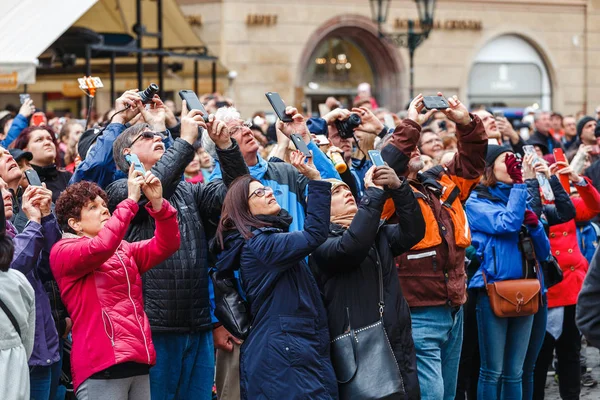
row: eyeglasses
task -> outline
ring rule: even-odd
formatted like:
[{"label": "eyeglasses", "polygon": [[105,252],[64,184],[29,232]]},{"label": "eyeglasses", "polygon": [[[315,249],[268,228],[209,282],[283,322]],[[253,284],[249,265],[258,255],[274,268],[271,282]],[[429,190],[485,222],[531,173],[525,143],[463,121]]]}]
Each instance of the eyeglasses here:
[{"label": "eyeglasses", "polygon": [[270,187],[264,187],[256,189],[254,192],[252,192],[248,198],[249,199],[256,195],[257,197],[261,198],[270,193],[273,193],[273,189]]},{"label": "eyeglasses", "polygon": [[250,128],[252,125],[252,123],[248,121],[240,123],[240,124],[229,128],[229,131],[230,135],[233,135],[238,133],[238,131],[242,130],[245,128]]},{"label": "eyeglasses", "polygon": [[158,136],[162,139],[164,139],[164,135],[161,133],[154,132],[150,131],[144,131],[134,139],[131,143],[129,147],[133,146],[133,144],[137,141],[142,138],[147,139],[152,139],[156,136]]}]

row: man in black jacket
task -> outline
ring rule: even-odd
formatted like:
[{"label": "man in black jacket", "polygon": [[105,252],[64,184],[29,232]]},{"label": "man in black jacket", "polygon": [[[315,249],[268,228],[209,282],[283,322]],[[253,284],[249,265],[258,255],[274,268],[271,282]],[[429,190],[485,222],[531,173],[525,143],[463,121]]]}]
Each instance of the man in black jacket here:
[{"label": "man in black jacket", "polygon": [[[181,117],[181,134],[166,151],[160,134],[152,132],[147,124],[138,124],[125,130],[115,141],[113,148],[115,162],[121,171],[126,172],[129,167],[124,155],[132,153],[136,154],[147,171],[151,170],[162,181],[164,197],[177,209],[181,238],[181,247],[175,254],[143,275],[143,291],[146,311],[152,328],[153,342],[157,355],[157,364],[150,371],[152,399],[210,399],[214,375],[214,356],[208,287],[207,240],[214,235],[228,185],[238,176],[249,173],[236,142],[231,140],[225,123],[214,121],[213,116],[206,125],[196,109]],[[197,140],[199,126],[207,130],[216,145],[223,172],[223,178],[205,185],[185,182],[181,179],[185,168],[194,157],[193,143]],[[125,240],[133,242],[148,239],[154,236],[154,221],[141,206],[139,211],[132,222]],[[121,179],[110,184],[107,188],[111,212],[127,195],[127,179]]]},{"label": "man in black jacket", "polygon": [[528,141],[528,144],[535,145],[542,143],[546,146],[545,148],[541,147],[544,154],[552,153],[554,149],[559,148],[563,148],[562,143],[554,139],[550,132],[551,126],[550,113],[546,112],[540,112],[535,115],[535,131]]}]

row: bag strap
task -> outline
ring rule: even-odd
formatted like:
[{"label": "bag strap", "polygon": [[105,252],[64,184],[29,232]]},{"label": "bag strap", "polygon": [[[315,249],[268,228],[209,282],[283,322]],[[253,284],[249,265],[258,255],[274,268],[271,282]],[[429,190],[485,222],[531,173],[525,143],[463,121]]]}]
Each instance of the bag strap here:
[{"label": "bag strap", "polygon": [[383,282],[382,265],[379,253],[376,246],[375,247],[375,251],[377,258],[378,280],[379,278],[379,305],[378,303],[380,316],[382,319],[385,305],[384,301]]},{"label": "bag strap", "polygon": [[22,340],[20,328],[14,316],[10,310],[2,300],[1,298],[0,300],[0,307],[5,313],[9,319],[19,336]]}]

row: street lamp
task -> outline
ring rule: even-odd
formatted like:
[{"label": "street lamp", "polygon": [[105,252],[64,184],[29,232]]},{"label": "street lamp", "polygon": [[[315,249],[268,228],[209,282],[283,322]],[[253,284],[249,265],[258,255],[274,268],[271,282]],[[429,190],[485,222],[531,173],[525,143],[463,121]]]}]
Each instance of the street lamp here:
[{"label": "street lamp", "polygon": [[379,37],[389,41],[398,47],[404,47],[408,48],[410,61],[410,86],[409,91],[410,95],[410,99],[414,98],[414,53],[416,49],[428,36],[433,26],[435,5],[436,0],[415,0],[419,16],[420,32],[415,32],[414,27],[414,20],[408,19],[408,32],[404,33],[384,33],[381,26],[387,21],[391,0],[369,0],[370,4],[372,19],[378,26]]}]

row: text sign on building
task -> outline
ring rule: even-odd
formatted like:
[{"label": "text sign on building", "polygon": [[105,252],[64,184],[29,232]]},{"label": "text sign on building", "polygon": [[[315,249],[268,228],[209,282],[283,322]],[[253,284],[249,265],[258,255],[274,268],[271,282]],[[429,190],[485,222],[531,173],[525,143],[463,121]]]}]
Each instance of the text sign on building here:
[{"label": "text sign on building", "polygon": [[[479,20],[457,20],[449,19],[441,21],[441,20],[434,21],[433,25],[433,29],[456,30],[482,30],[482,22]],[[408,25],[409,19],[404,19],[396,18],[394,24],[394,29],[407,29],[409,24]],[[420,21],[415,19],[414,24],[414,28],[420,28]]]},{"label": "text sign on building", "polygon": [[262,25],[270,26],[276,24],[278,16],[275,14],[248,14],[246,20],[246,24],[251,26]]},{"label": "text sign on building", "polygon": [[542,73],[537,65],[530,63],[476,63],[472,68],[469,79],[469,96],[495,96],[499,95],[516,96],[541,96],[542,92]]}]

